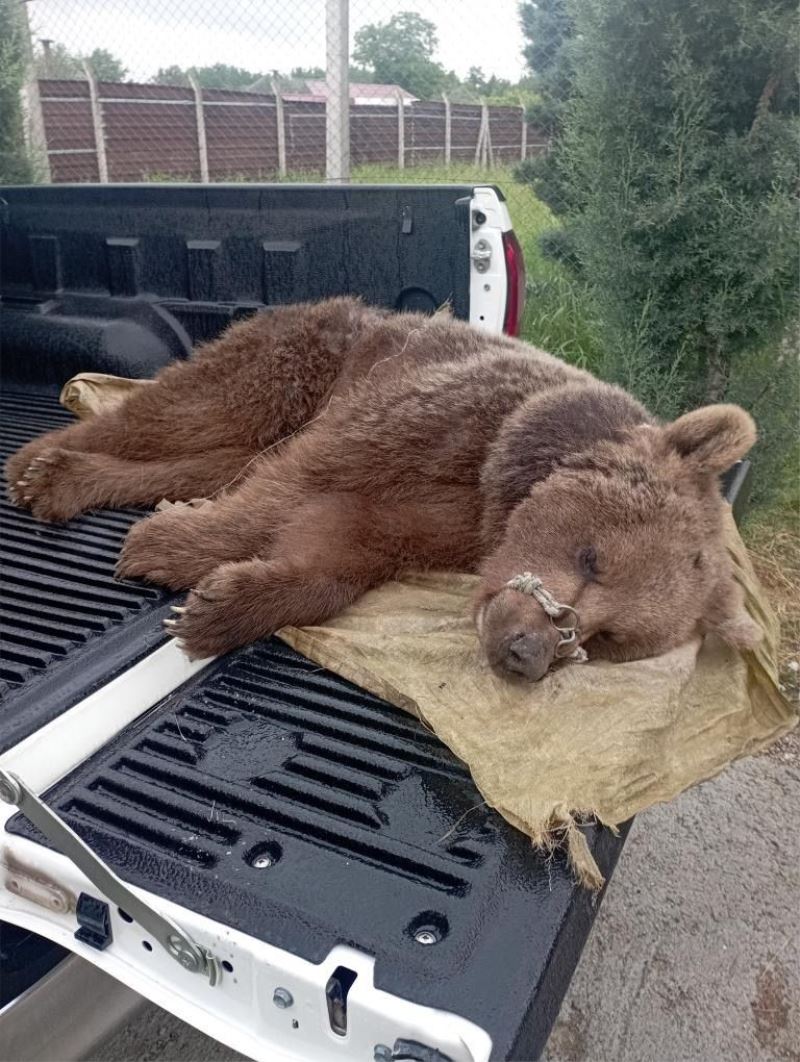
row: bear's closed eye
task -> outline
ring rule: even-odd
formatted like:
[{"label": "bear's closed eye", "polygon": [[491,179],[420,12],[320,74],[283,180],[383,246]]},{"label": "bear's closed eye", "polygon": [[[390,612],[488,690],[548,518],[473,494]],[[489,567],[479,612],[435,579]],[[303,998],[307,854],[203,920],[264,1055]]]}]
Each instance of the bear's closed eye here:
[{"label": "bear's closed eye", "polygon": [[587,546],[580,549],[578,553],[578,567],[580,572],[583,577],[589,580],[596,580],[599,574],[598,559],[595,547],[591,546]]},{"label": "bear's closed eye", "polygon": [[615,644],[625,644],[626,640],[626,636],[620,633],[608,630],[600,630],[594,636],[594,638],[607,642],[612,642]]}]

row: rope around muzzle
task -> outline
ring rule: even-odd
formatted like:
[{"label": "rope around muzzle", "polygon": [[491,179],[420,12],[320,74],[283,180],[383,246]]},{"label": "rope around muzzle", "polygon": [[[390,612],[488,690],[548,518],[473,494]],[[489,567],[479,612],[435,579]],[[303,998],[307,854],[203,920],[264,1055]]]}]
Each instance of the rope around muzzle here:
[{"label": "rope around muzzle", "polygon": [[[578,613],[570,606],[559,603],[545,588],[541,579],[529,572],[524,572],[508,581],[506,587],[535,598],[549,618],[552,625],[560,636],[554,655],[557,659],[569,659],[577,663],[585,663],[589,656],[579,643],[580,633]],[[566,623],[560,625],[558,621],[566,619]]]}]

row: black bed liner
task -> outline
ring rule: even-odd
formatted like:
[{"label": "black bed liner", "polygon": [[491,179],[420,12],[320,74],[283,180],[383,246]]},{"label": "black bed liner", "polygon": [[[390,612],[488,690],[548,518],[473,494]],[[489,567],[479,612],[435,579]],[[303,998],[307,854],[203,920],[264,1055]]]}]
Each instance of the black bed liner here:
[{"label": "black bed liner", "polygon": [[[153,587],[116,581],[113,574],[120,546],[129,526],[143,514],[133,511],[92,513],[61,527],[44,525],[10,503],[3,490],[0,494],[0,752],[5,751],[125,669],[166,639],[158,618],[168,613],[169,595]],[[0,462],[37,434],[69,424],[73,419],[52,396],[4,389],[0,401]]]},{"label": "black bed liner", "polygon": [[[543,1046],[595,913],[592,894],[575,886],[561,858],[546,862],[526,838],[486,807],[465,766],[419,722],[304,659],[276,639],[224,657],[133,724],[47,793],[45,798],[123,879],[316,963],[341,942],[376,956],[375,985],[404,998],[463,1015],[483,1026],[494,1039],[494,1058],[535,1058]],[[590,830],[588,840],[602,868],[609,873],[623,844],[608,831]],[[17,815],[7,829],[43,841],[34,828]],[[424,927],[442,938],[434,947],[418,944],[413,936]],[[258,869],[252,862],[265,854],[271,865]],[[558,940],[559,963],[548,962]]]}]

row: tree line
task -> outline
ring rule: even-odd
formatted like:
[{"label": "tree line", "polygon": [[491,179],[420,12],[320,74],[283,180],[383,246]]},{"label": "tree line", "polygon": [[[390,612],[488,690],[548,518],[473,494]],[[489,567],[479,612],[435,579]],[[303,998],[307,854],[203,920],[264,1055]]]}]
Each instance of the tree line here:
[{"label": "tree line", "polygon": [[[421,99],[439,99],[444,92],[455,102],[473,102],[483,98],[492,103],[524,104],[533,102],[532,80],[528,77],[515,82],[485,73],[482,68],[473,66],[463,79],[436,59],[439,43],[434,23],[414,12],[399,12],[385,22],[366,25],[355,34],[350,81],[365,83],[395,84]],[[296,67],[287,72],[276,69],[255,70],[224,63],[186,68],[176,64],[158,69],[149,80],[155,84],[188,85],[192,74],[203,88],[267,92],[273,82],[286,91],[302,91],[307,79],[325,79],[325,70],[319,67]],[[98,81],[123,82],[129,73],[123,62],[107,50],[98,48],[85,55],[73,53],[60,42],[47,42],[37,48],[35,56],[36,74],[42,78],[81,78],[85,76],[83,62],[87,60]]]}]

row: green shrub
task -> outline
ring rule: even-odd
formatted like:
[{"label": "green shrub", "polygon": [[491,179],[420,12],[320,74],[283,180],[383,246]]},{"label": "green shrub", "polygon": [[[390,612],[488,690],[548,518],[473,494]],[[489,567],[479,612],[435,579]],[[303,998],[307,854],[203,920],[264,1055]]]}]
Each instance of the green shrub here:
[{"label": "green shrub", "polygon": [[23,119],[20,94],[25,78],[25,32],[19,3],[15,0],[0,0],[0,183],[26,183],[32,179],[32,168],[27,157],[23,133]]},{"label": "green shrub", "polygon": [[605,374],[632,390],[659,413],[668,417],[705,401],[738,400],[754,409],[762,430],[760,475],[777,485],[789,456],[787,428],[798,413],[796,349],[786,339],[797,316],[798,87],[795,66],[798,15],[793,0],[593,0],[569,2],[573,26],[567,42],[571,74],[558,132],[546,169],[526,169],[535,190],[560,216],[564,231],[546,244],[549,252],[580,267],[572,270],[594,308],[592,316]]}]

